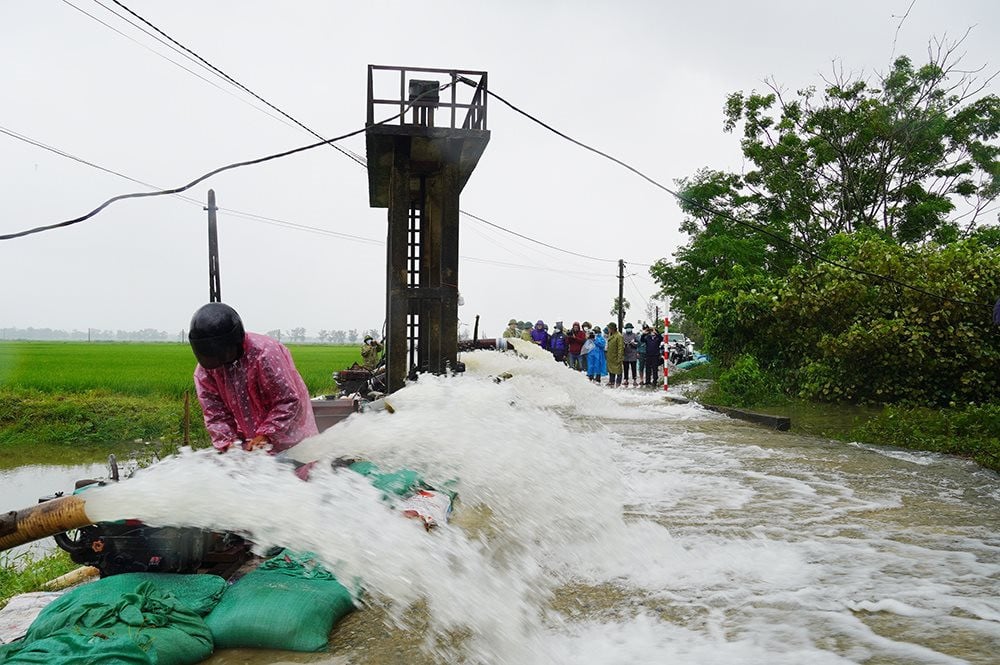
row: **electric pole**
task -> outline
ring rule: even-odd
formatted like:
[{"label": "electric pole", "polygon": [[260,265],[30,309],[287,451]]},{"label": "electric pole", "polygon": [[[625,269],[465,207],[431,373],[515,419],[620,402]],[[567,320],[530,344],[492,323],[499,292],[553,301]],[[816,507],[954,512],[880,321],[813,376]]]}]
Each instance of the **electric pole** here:
[{"label": "electric pole", "polygon": [[208,206],[204,209],[208,211],[209,276],[210,295],[209,302],[221,302],[221,289],[219,269],[218,240],[215,195],[214,190],[208,189]]},{"label": "electric pole", "polygon": [[624,273],[624,260],[620,258],[618,262],[619,272],[618,278],[619,282],[618,303],[618,311],[617,324],[619,332],[623,332],[624,314],[624,300],[623,295]]}]

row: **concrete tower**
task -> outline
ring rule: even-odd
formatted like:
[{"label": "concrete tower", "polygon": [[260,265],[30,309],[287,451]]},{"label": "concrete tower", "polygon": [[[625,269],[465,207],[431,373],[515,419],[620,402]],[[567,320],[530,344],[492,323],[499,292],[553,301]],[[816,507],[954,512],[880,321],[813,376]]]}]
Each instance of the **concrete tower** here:
[{"label": "concrete tower", "polygon": [[[491,137],[486,127],[487,72],[368,65],[368,110],[366,136],[370,206],[388,209],[387,256],[386,332],[387,388],[390,393],[402,387],[406,378],[418,372],[441,373],[457,369],[458,332],[459,196]],[[398,117],[376,123],[397,113]]]}]

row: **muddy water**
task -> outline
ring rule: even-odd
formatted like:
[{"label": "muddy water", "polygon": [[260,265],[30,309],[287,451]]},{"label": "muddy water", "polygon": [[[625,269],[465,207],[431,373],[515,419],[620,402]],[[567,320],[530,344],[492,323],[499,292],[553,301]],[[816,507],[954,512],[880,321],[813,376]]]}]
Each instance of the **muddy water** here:
[{"label": "muddy water", "polygon": [[329,654],[230,650],[216,653],[208,663],[659,663],[995,663],[1000,642],[1000,477],[959,460],[768,431],[687,405],[665,404],[660,394],[599,388],[551,361],[477,352],[467,357],[468,374],[450,379],[423,379],[392,397],[395,413],[360,414],[297,449],[306,459],[359,454],[385,467],[407,466],[422,471],[432,484],[452,483],[462,498],[450,525],[429,534],[402,518],[352,475],[322,469],[311,483],[302,483],[267,456],[190,453],[158,464],[87,501],[90,515],[137,517],[155,523],[178,523],[249,530],[262,545],[281,544],[314,551],[343,579],[363,579],[362,608],[333,629]]},{"label": "muddy water", "polygon": [[[53,495],[58,492],[71,493],[77,480],[88,478],[107,478],[108,470],[106,464],[81,464],[77,465],[31,465],[8,469],[0,470],[0,508],[3,512],[23,509],[37,504],[41,497]],[[17,557],[24,553],[29,553],[31,557],[42,556],[55,548],[55,544],[51,537],[13,549],[7,556]]]}]

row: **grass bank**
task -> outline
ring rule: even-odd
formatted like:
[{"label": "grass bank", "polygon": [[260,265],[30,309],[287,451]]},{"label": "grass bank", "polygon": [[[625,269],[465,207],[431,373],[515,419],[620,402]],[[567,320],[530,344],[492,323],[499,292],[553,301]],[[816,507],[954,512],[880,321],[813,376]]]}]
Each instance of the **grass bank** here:
[{"label": "grass bank", "polygon": [[[66,447],[68,456],[75,450],[104,449],[135,440],[178,444],[184,440],[184,393],[189,392],[191,442],[195,445],[208,443],[200,409],[194,394],[192,374],[196,364],[188,345],[175,343],[0,342],[0,465],[9,467],[38,460],[23,461],[28,452],[17,452],[23,445],[49,444]],[[317,395],[335,392],[332,374],[361,359],[358,346],[288,345],[296,365],[311,394]]]},{"label": "grass bank", "polygon": [[26,553],[12,555],[7,552],[0,553],[0,608],[4,607],[12,597],[19,594],[42,590],[45,583],[77,568],[79,564],[73,563],[66,552],[59,551],[38,558]]},{"label": "grass bank", "polygon": [[792,417],[792,431],[801,433],[863,443],[950,454],[972,459],[983,467],[1000,472],[1000,404],[966,406],[946,409],[894,406],[863,406],[849,404],[808,402],[786,398],[750,372],[748,380],[742,385],[731,376],[720,379],[718,369],[708,364],[670,375],[671,385],[693,384],[690,394],[697,401]]}]

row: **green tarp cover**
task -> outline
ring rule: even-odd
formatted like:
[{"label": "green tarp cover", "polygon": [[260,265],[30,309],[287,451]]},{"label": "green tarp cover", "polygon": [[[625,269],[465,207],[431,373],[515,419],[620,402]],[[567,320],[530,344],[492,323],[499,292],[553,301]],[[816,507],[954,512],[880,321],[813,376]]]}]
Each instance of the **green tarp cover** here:
[{"label": "green tarp cover", "polygon": [[432,487],[425,482],[419,472],[405,468],[392,472],[381,472],[378,466],[366,460],[352,463],[348,468],[366,477],[374,487],[381,490],[387,494],[392,494],[402,497],[408,497],[420,490],[433,490],[446,493],[454,500],[458,494],[448,487],[454,484],[454,480],[444,483],[444,487]]},{"label": "green tarp cover", "polygon": [[325,650],[333,625],[355,608],[349,591],[307,553],[293,553],[286,550],[243,577],[229,588],[218,605],[205,619],[217,648],[264,648],[311,652]]},{"label": "green tarp cover", "polygon": [[64,665],[80,663],[152,663],[156,665],[184,665],[204,660],[213,652],[211,634],[202,617],[171,592],[162,590],[154,581],[140,580],[130,588],[119,578],[128,576],[121,575],[80,587],[46,607],[32,625],[23,641],[8,653],[7,663],[45,663],[49,665]]},{"label": "green tarp cover", "polygon": [[376,465],[367,461],[360,461],[349,465],[350,469],[368,478],[371,485],[384,492],[401,496],[407,496],[419,489],[430,489],[424,483],[418,472],[408,469],[401,469],[395,472],[387,473],[381,473]]}]

